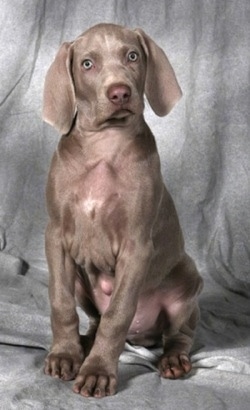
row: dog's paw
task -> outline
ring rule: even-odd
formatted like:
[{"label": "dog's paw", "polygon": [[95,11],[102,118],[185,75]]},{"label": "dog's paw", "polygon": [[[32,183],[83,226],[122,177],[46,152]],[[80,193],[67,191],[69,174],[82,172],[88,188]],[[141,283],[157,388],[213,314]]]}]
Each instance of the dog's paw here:
[{"label": "dog's paw", "polygon": [[192,368],[192,365],[190,359],[188,355],[183,353],[184,354],[174,354],[168,355],[164,354],[160,359],[158,363],[158,368],[162,377],[170,379],[176,379],[181,377],[190,372]]},{"label": "dog's paw", "polygon": [[78,394],[80,394],[84,397],[92,397],[101,398],[107,396],[114,395],[116,392],[117,382],[117,378],[116,371],[111,370],[110,366],[105,366],[101,364],[99,360],[94,360],[86,364],[84,363],[76,379],[73,387],[73,391]]},{"label": "dog's paw", "polygon": [[45,360],[45,365],[44,370],[45,374],[57,378],[59,378],[65,381],[72,380],[76,377],[82,364],[84,357],[82,353],[73,354],[65,353],[54,353],[51,351]]}]

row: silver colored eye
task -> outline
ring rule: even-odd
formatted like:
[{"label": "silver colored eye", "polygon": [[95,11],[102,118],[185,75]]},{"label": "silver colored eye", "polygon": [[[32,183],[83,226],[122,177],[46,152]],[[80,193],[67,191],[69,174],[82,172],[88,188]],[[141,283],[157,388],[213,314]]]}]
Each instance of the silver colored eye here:
[{"label": "silver colored eye", "polygon": [[138,56],[139,57],[137,52],[133,51],[129,53],[128,56],[128,60],[132,62],[136,62],[138,60]]},{"label": "silver colored eye", "polygon": [[91,69],[93,66],[93,62],[89,59],[87,59],[83,61],[82,64],[83,68],[87,70]]}]

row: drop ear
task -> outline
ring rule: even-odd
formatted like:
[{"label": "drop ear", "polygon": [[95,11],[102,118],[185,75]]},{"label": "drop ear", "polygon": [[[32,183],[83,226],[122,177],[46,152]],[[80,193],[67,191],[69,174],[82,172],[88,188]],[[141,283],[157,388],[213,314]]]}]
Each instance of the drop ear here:
[{"label": "drop ear", "polygon": [[56,56],[47,73],[45,80],[43,100],[43,119],[58,130],[62,134],[66,134],[69,132],[76,113],[76,107],[74,86],[71,73],[71,67],[73,55],[73,50],[72,43],[63,43],[60,48]]},{"label": "drop ear", "polygon": [[147,66],[145,86],[145,93],[151,107],[158,116],[163,116],[168,114],[181,97],[182,93],[173,69],[164,51],[147,35],[140,28],[135,30],[139,37],[139,40],[147,58]]}]

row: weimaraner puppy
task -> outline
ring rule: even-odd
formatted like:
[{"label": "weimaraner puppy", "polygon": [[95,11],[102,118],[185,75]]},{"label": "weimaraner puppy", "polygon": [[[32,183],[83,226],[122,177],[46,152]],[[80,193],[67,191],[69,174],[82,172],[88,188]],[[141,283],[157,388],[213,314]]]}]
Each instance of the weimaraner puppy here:
[{"label": "weimaraner puppy", "polygon": [[[132,344],[147,346],[163,345],[163,353],[158,362],[158,368],[162,377],[172,379],[179,378],[191,370],[190,351],[199,314],[197,298],[202,286],[202,280],[193,261],[185,252],[182,234],[173,202],[164,184],[155,140],[143,116],[145,94],[154,112],[160,116],[166,115],[182,95],[173,70],[164,52],[140,28],[133,31],[114,24],[100,24],[91,28],[72,42],[62,44],[46,76],[43,118],[63,135],[52,160],[47,187],[48,210],[50,219],[46,233],[46,251],[50,275],[49,290],[53,336],[53,344],[45,363],[45,373],[65,380],[75,379],[73,391],[87,397],[101,397],[115,394],[117,387],[117,373],[118,361],[126,340]],[[79,320],[76,310],[76,302],[82,307],[89,317],[90,326],[86,339],[79,335]]]}]

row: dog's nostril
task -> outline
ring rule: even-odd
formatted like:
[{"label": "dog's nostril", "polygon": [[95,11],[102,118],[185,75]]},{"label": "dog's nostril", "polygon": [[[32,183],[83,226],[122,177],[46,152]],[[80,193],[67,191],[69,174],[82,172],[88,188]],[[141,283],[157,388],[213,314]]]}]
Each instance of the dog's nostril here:
[{"label": "dog's nostril", "polygon": [[131,90],[128,86],[124,85],[116,85],[110,87],[107,94],[110,101],[115,104],[123,104],[128,102],[131,95]]}]

